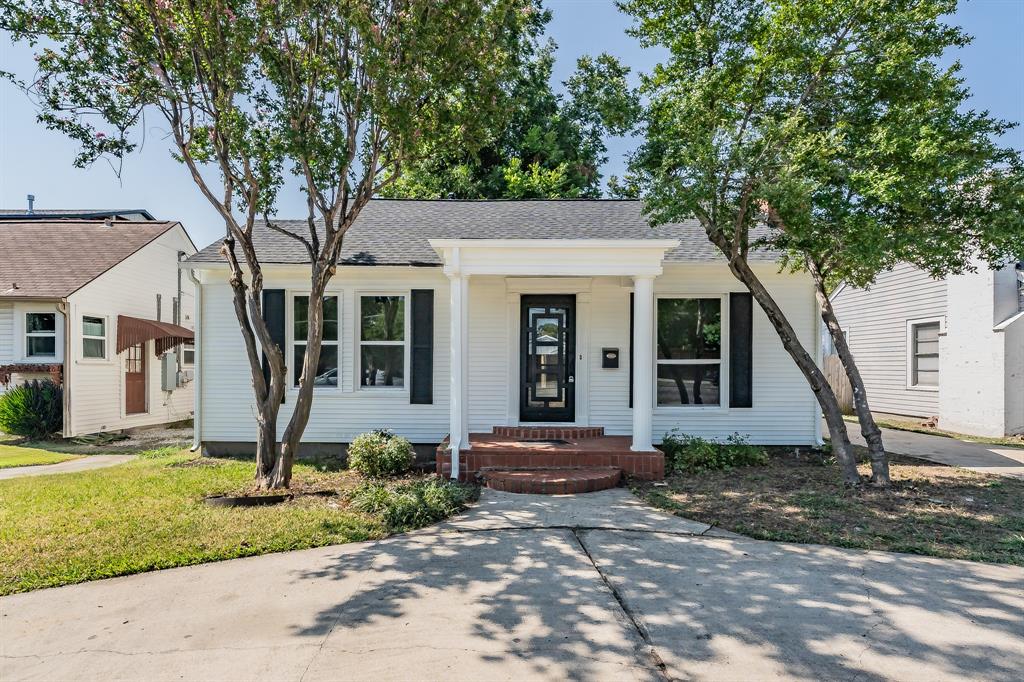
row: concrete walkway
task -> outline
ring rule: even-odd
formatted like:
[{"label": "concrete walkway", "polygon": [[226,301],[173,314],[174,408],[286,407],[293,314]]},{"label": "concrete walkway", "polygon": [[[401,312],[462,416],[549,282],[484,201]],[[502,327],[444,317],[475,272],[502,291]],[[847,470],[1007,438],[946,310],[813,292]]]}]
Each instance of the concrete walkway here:
[{"label": "concrete walkway", "polygon": [[[952,438],[914,432],[882,428],[883,444],[888,451],[980,472],[1020,478],[1024,478],[1024,448],[1018,448],[963,441]],[[858,445],[867,446],[856,422],[847,422],[851,442]]]},{"label": "concrete walkway", "polygon": [[0,470],[0,480],[34,476],[68,473],[111,467],[135,459],[135,455],[87,455],[80,458],[54,464],[5,468]]},{"label": "concrete walkway", "polygon": [[0,598],[0,679],[6,680],[204,680],[449,679],[458,680],[565,679],[610,680],[718,679],[1017,680],[1024,665],[1024,568],[710,536],[714,529],[661,514],[633,499],[627,491],[615,490],[575,497],[537,497],[485,492],[479,505],[445,525],[382,541],[300,551],[164,571]]}]

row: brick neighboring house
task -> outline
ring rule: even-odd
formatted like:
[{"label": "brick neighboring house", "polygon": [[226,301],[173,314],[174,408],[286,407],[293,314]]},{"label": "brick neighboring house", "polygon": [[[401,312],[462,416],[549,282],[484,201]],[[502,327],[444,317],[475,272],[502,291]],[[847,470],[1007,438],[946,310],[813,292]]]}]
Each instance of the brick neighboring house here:
[{"label": "brick neighboring house", "polygon": [[64,437],[172,422],[192,417],[192,291],[183,291],[177,262],[197,251],[180,222],[157,221],[143,209],[116,211],[0,211],[0,371],[0,393],[26,380],[48,378],[64,385]]}]

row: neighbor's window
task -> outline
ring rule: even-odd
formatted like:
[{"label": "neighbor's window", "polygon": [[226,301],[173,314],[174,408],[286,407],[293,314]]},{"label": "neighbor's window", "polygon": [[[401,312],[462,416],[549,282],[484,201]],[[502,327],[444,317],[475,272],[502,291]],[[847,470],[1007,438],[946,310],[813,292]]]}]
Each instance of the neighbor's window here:
[{"label": "neighbor's window", "polygon": [[181,350],[182,364],[188,366],[194,365],[195,359],[195,346],[192,344],[183,344]]},{"label": "neighbor's window", "polygon": [[360,357],[361,387],[403,387],[405,371],[405,296],[395,295],[393,296],[362,296],[360,302]]},{"label": "neighbor's window", "polygon": [[662,298],[657,301],[657,404],[661,406],[700,405],[720,405],[721,354],[721,298]]},{"label": "neighbor's window", "polygon": [[[336,387],[338,383],[339,331],[339,309],[337,296],[325,296],[323,300],[323,327],[321,351],[318,365],[313,380],[315,387]],[[293,385],[298,387],[306,350],[308,329],[308,296],[294,296],[293,304]]]},{"label": "neighbor's window", "polygon": [[26,313],[26,357],[56,357],[56,313],[49,312],[45,313]]},{"label": "neighbor's window", "polygon": [[911,385],[916,386],[937,387],[939,380],[939,338],[940,326],[938,322],[930,322],[912,325],[912,342]]},{"label": "neighbor's window", "polygon": [[106,343],[105,318],[90,316],[82,316],[83,358],[106,359],[105,345]]}]

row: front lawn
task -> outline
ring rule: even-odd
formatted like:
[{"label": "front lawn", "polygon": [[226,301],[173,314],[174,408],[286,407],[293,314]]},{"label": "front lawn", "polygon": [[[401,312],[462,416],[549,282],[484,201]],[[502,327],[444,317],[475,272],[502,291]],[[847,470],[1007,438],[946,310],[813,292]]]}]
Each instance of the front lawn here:
[{"label": "front lawn", "polygon": [[381,484],[366,481],[353,471],[328,472],[297,464],[292,485],[297,498],[276,506],[253,508],[214,508],[203,503],[205,495],[240,492],[250,487],[253,463],[201,457],[170,448],[141,454],[140,459],[112,468],[71,474],[0,481],[0,595],[145,571],[280,551],[373,539],[434,522],[462,508],[475,494],[475,488],[447,483],[433,477],[410,477]]},{"label": "front lawn", "polygon": [[[844,547],[912,553],[940,557],[1024,565],[1024,481],[999,477],[897,456],[891,460],[892,490],[886,491],[869,488],[843,490],[837,467],[817,454],[774,453],[767,465],[670,477],[666,486],[638,482],[633,490],[649,503],[682,516],[758,539],[834,545]],[[862,464],[862,474],[869,474],[869,468]]]},{"label": "front lawn", "polygon": [[49,451],[36,448],[10,445],[0,443],[0,469],[14,467],[54,464],[78,458],[79,455]]}]

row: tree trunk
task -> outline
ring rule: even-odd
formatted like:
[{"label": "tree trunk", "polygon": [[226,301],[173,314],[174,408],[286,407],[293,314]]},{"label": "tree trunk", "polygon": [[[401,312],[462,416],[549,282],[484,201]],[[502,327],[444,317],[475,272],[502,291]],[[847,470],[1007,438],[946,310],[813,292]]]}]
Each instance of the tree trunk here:
[{"label": "tree trunk", "polygon": [[838,401],[826,378],[810,355],[798,340],[796,333],[775,301],[743,257],[730,257],[729,266],[734,275],[746,286],[760,306],[777,332],[784,348],[804,375],[821,408],[830,433],[832,450],[841,467],[844,483],[848,485],[860,484],[860,477]]},{"label": "tree trunk", "polygon": [[881,432],[874,420],[869,405],[865,386],[827,294],[825,281],[819,268],[812,263],[807,264],[814,280],[816,296],[821,309],[821,316],[832,339],[852,388],[854,408],[857,414],[862,433],[868,445],[872,471],[871,482],[878,487],[888,487],[891,483],[887,455],[883,444]]}]

